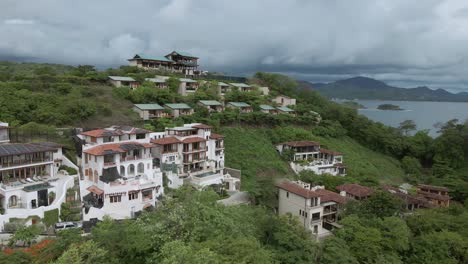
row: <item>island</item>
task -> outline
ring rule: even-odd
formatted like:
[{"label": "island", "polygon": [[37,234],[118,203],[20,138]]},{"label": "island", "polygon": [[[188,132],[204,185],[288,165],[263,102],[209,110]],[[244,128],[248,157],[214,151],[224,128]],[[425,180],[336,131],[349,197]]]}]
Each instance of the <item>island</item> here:
[{"label": "island", "polygon": [[389,104],[382,104],[378,106],[377,109],[382,110],[390,110],[394,111],[405,110],[401,108],[397,105]]},{"label": "island", "polygon": [[340,103],[344,106],[354,109],[365,109],[367,108],[363,105],[359,103],[352,101],[343,101],[345,102]]}]

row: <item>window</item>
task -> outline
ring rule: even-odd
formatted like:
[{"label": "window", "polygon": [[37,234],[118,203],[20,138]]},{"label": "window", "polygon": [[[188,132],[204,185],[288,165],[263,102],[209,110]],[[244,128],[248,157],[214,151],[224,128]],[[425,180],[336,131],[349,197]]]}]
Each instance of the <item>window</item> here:
[{"label": "window", "polygon": [[142,133],[143,134],[136,134],[136,139],[145,139],[146,138],[146,134]]},{"label": "window", "polygon": [[133,200],[138,199],[138,192],[129,192],[129,200]]},{"label": "window", "polygon": [[175,160],[175,156],[169,156],[168,158],[169,162],[174,162]]},{"label": "window", "polygon": [[320,213],[316,213],[312,214],[312,221],[315,221],[320,220]]},{"label": "window", "polygon": [[110,196],[110,203],[114,203],[121,202],[121,195],[118,195],[114,196]]},{"label": "window", "polygon": [[318,233],[318,225],[314,225],[314,231],[312,232],[317,233]]},{"label": "window", "polygon": [[302,210],[300,208],[299,212],[299,215],[302,215]]},{"label": "window", "polygon": [[286,192],[286,197],[289,198],[289,192]]}]

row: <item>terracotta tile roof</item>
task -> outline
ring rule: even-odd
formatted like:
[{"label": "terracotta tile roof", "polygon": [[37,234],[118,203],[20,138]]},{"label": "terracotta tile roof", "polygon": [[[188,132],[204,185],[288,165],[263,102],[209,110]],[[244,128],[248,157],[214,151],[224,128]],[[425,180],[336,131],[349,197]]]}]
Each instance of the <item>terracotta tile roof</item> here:
[{"label": "terracotta tile roof", "polygon": [[199,137],[192,137],[185,139],[181,142],[186,143],[191,143],[199,142],[203,142],[207,141],[203,138]]},{"label": "terracotta tile roof", "polygon": [[374,191],[374,190],[368,187],[359,185],[360,184],[345,184],[338,186],[335,188],[339,191],[344,191],[349,194],[356,197],[366,197],[371,195]]},{"label": "terracotta tile roof", "polygon": [[282,183],[275,185],[279,188],[283,189],[287,191],[295,194],[299,196],[303,197],[307,199],[315,197],[319,197],[319,194],[311,190],[303,188],[295,183],[291,182],[282,182]]},{"label": "terracotta tile roof", "polygon": [[154,145],[150,143],[144,143],[144,144],[136,142],[123,142],[121,143],[116,143],[100,145],[95,147],[93,147],[83,151],[85,153],[96,156],[108,155],[113,154],[120,153],[124,153],[134,149],[150,148]]},{"label": "terracotta tile roof", "polygon": [[191,126],[194,128],[205,129],[212,129],[213,127],[208,125],[202,124],[197,124],[199,125],[195,125]]},{"label": "terracotta tile roof", "polygon": [[159,139],[151,140],[151,143],[159,145],[165,145],[172,144],[181,143],[181,141],[175,137],[164,137]]},{"label": "terracotta tile roof", "polygon": [[320,152],[325,154],[334,155],[343,155],[343,153],[330,150],[324,148],[320,148]]},{"label": "terracotta tile roof", "polygon": [[321,199],[321,203],[329,202],[331,201],[335,202],[339,204],[345,204],[347,201],[346,197],[344,197],[337,193],[324,189],[317,189],[315,192],[319,194]]},{"label": "terracotta tile roof", "polygon": [[287,145],[293,147],[297,147],[314,146],[320,146],[320,144],[319,142],[311,141],[288,141],[290,142],[279,143],[282,145]]},{"label": "terracotta tile roof", "polygon": [[99,129],[95,129],[97,130],[94,130],[83,132],[80,134],[83,135],[92,137],[96,137],[112,136],[116,136],[123,135],[123,133],[121,131],[113,130]]},{"label": "terracotta tile roof", "polygon": [[422,191],[418,191],[417,193],[429,199],[439,200],[442,201],[446,201],[450,200],[450,197],[447,195],[442,195],[434,193],[426,192]]},{"label": "terracotta tile roof", "polygon": [[425,189],[437,191],[441,191],[448,192],[449,190],[448,188],[439,186],[426,185],[424,184],[419,184],[418,187],[420,189]]},{"label": "terracotta tile roof", "polygon": [[210,138],[211,139],[220,139],[225,138],[225,136],[220,134],[211,133]]},{"label": "terracotta tile roof", "polygon": [[98,195],[102,195],[104,192],[103,190],[94,185],[90,186],[86,189],[89,191]]}]

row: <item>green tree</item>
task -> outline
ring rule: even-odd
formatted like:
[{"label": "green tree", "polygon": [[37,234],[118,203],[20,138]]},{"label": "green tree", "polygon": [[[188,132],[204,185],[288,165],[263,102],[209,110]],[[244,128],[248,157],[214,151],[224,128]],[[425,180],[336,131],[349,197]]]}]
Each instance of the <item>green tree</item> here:
[{"label": "green tree", "polygon": [[181,241],[176,240],[165,244],[161,250],[159,257],[152,259],[149,263],[175,264],[182,263],[205,264],[212,264],[223,263],[220,256],[219,256],[214,252],[207,248],[195,249]]},{"label": "green tree", "polygon": [[347,244],[345,240],[337,237],[331,237],[324,240],[322,246],[322,251],[320,259],[320,263],[335,264],[340,264],[344,263],[351,264],[358,264],[358,262],[352,253],[351,254],[350,248]]},{"label": "green tree", "polygon": [[101,248],[93,241],[89,240],[80,244],[74,244],[59,257],[55,263],[56,264],[82,264],[105,263],[118,263],[107,251]]},{"label": "green tree", "polygon": [[402,160],[402,166],[404,170],[407,174],[420,175],[422,171],[422,167],[418,159],[410,156],[405,156]]},{"label": "green tree", "polygon": [[365,213],[369,215],[378,217],[382,218],[385,217],[394,216],[398,214],[402,211],[403,205],[402,201],[391,194],[387,192],[381,191],[377,191],[372,194],[369,198],[362,202],[362,205]]},{"label": "green tree", "polygon": [[412,120],[406,120],[400,123],[398,128],[403,134],[408,135],[409,132],[416,130],[416,123]]},{"label": "green tree", "polygon": [[10,239],[9,241],[9,245],[15,245],[18,241],[23,242],[23,246],[24,245],[30,246],[33,241],[34,240],[35,240],[42,231],[39,227],[35,225],[30,225],[32,226],[22,226],[19,228],[17,230]]}]

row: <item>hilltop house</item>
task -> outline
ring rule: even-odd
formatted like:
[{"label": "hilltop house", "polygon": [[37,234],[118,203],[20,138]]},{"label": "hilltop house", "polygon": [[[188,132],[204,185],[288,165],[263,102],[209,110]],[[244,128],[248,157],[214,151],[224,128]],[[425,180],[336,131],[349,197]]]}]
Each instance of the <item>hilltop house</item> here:
[{"label": "hilltop house", "polygon": [[296,105],[296,99],[294,98],[289,97],[284,95],[280,95],[276,97],[272,100],[272,101],[284,107],[290,106],[292,105]]},{"label": "hilltop house", "polygon": [[79,169],[62,154],[62,146],[58,144],[49,142],[33,143],[8,143],[8,138],[3,138],[4,143],[0,144],[0,205],[3,211],[0,217],[0,229],[12,218],[20,218],[25,219],[32,216],[44,217],[44,212],[55,209],[60,208],[61,204],[65,202],[66,192],[68,188],[72,188],[74,184],[74,177],[69,175],[64,171],[59,171],[59,167],[63,164],[76,169]]},{"label": "hilltop house", "polygon": [[278,191],[278,211],[279,215],[290,214],[294,216],[298,216],[300,221],[306,229],[312,232],[316,239],[319,239],[331,235],[330,231],[334,228],[340,228],[341,226],[337,224],[338,218],[337,214],[340,207],[347,202],[347,199],[336,193],[327,190],[322,186],[316,186],[312,187],[310,184],[300,181],[286,181],[277,185]]},{"label": "hilltop house", "polygon": [[145,78],[145,81],[148,81],[154,83],[155,87],[159,89],[164,89],[168,88],[168,86],[166,82],[168,78],[164,76],[160,77],[157,76],[156,78]]},{"label": "hilltop house", "polygon": [[208,109],[209,112],[222,112],[224,109],[223,105],[219,102],[215,100],[200,100],[197,104]]},{"label": "hilltop house", "polygon": [[341,192],[339,193],[343,196],[357,200],[362,200],[366,199],[370,197],[370,195],[374,193],[374,190],[371,188],[357,184],[344,184],[336,187],[337,190]]},{"label": "hilltop house", "polygon": [[182,127],[167,128],[163,134],[151,141],[156,146],[153,150],[153,154],[156,164],[159,164],[163,171],[167,176],[169,180],[168,186],[172,188],[177,188],[185,182],[189,182],[194,185],[200,187],[216,184],[225,184],[228,190],[232,191],[239,190],[240,182],[240,172],[230,169],[224,168],[224,136],[210,132],[213,127],[198,123],[193,124],[187,124]]},{"label": "hilltop house", "polygon": [[229,84],[222,82],[218,82],[218,94],[223,97],[226,93],[231,91],[231,86]]},{"label": "hilltop house", "polygon": [[312,141],[291,141],[278,144],[276,147],[277,151],[281,154],[291,155],[290,160],[290,165],[293,170],[298,173],[304,170],[312,171],[318,175],[325,174],[344,176],[346,175],[346,168],[343,162],[343,153],[333,151],[323,148],[321,148],[320,143]]},{"label": "hilltop house", "polygon": [[108,76],[109,80],[109,81],[112,85],[116,87],[127,86],[131,88],[131,89],[135,89],[139,87],[139,83],[134,79],[130,77],[118,76]]},{"label": "hilltop house", "polygon": [[159,104],[154,103],[152,104],[134,104],[133,110],[138,113],[140,117],[144,120],[157,119],[157,118],[170,117],[170,115],[165,108],[159,105]]},{"label": "hilltop house", "polygon": [[270,105],[265,105],[263,104],[259,106],[261,111],[261,112],[269,114],[273,114],[274,115],[278,114],[278,110],[274,107]]},{"label": "hilltop house", "polygon": [[164,107],[165,108],[170,112],[170,116],[172,117],[187,116],[192,115],[194,112],[194,110],[188,105],[184,103],[177,103],[171,104],[173,103],[169,104],[165,104]]},{"label": "hilltop house", "polygon": [[160,168],[154,164],[151,152],[153,146],[150,142],[150,131],[138,128],[123,126],[114,126],[109,128],[86,131],[78,135],[81,145],[81,154],[80,165],[84,174],[80,180],[80,188],[81,198],[84,205],[83,220],[88,221],[95,218],[102,219],[106,214],[115,219],[122,219],[134,217],[139,212],[146,208],[156,206],[157,198],[163,194],[162,175]]},{"label": "hilltop house", "polygon": [[198,57],[192,55],[185,52],[174,51],[164,56],[149,56],[141,54],[137,54],[132,58],[128,60],[130,66],[134,66],[148,70],[162,70],[181,73],[187,75],[195,75],[200,73],[197,71],[198,63]]},{"label": "hilltop house", "polygon": [[427,199],[428,203],[433,206],[440,207],[448,207],[450,203],[450,196],[448,195],[449,189],[444,187],[428,185],[423,184],[419,184],[417,187],[418,189],[417,193]]},{"label": "hilltop house", "polygon": [[229,85],[238,89],[240,90],[238,91],[244,92],[248,92],[253,90],[253,87],[247,84],[243,83],[229,83]]},{"label": "hilltop house", "polygon": [[4,143],[8,143],[10,142],[9,135],[9,124],[4,122],[0,122],[0,144]]},{"label": "hilltop house", "polygon": [[180,95],[185,96],[189,93],[193,93],[196,92],[199,87],[199,83],[196,81],[191,79],[185,78],[179,78],[180,82],[178,92]]},{"label": "hilltop house", "polygon": [[240,113],[248,113],[253,112],[253,108],[248,104],[244,102],[228,102],[226,105],[227,108],[236,109],[238,109]]},{"label": "hilltop house", "polygon": [[401,200],[405,205],[406,209],[409,211],[414,211],[415,209],[431,207],[427,200],[424,196],[420,195],[416,195],[410,194],[405,190],[401,188],[397,188],[387,185],[383,185],[383,189],[392,194],[397,198]]}]

